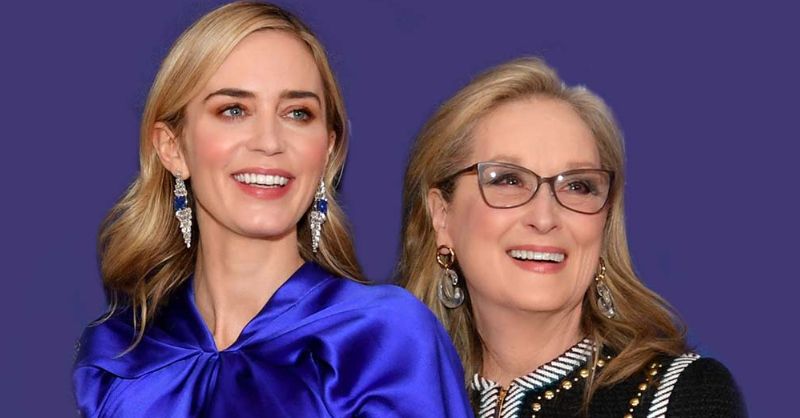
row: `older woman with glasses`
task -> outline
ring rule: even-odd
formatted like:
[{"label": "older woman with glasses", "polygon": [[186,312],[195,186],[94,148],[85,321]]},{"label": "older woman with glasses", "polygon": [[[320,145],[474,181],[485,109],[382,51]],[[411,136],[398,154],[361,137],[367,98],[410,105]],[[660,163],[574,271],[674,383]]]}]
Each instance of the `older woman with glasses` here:
[{"label": "older woman with glasses", "polygon": [[580,87],[566,87],[554,71],[538,59],[522,59],[499,66],[483,74],[446,102],[425,126],[412,151],[404,186],[404,244],[398,271],[409,289],[428,304],[448,329],[464,363],[474,411],[478,417],[557,417],[574,416],[609,417],[729,417],[746,415],[741,396],[729,371],[720,362],[688,352],[683,326],[662,298],[647,289],[634,272],[626,241],[623,198],[624,171],[622,138],[610,111],[599,97]]}]

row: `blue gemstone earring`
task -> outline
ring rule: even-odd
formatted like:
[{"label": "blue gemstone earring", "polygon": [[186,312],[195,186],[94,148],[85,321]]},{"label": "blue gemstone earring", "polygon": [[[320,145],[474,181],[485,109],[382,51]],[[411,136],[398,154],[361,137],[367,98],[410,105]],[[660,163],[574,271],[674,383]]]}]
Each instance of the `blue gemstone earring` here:
[{"label": "blue gemstone earring", "polygon": [[328,201],[326,197],[326,187],[325,187],[324,178],[322,178],[315,194],[314,201],[312,205],[312,209],[308,216],[312,237],[312,250],[315,254],[318,250],[321,236],[322,225],[326,222],[327,218]]},{"label": "blue gemstone earring", "polygon": [[187,248],[191,247],[192,212],[192,210],[188,204],[188,192],[186,188],[184,180],[181,177],[181,173],[177,172],[174,176],[175,177],[174,194],[174,205],[175,215],[179,222],[180,228],[184,242]]}]

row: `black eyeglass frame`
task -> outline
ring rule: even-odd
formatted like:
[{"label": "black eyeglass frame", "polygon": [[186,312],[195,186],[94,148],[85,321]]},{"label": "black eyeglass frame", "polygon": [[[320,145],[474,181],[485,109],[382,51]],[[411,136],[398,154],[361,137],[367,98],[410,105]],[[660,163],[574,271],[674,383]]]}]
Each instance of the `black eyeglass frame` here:
[{"label": "black eyeglass frame", "polygon": [[[485,203],[492,208],[503,209],[509,209],[523,206],[532,200],[541,188],[541,184],[549,184],[553,196],[558,204],[568,210],[578,213],[590,215],[596,214],[602,211],[608,204],[611,199],[613,189],[615,173],[611,170],[601,169],[576,169],[565,171],[549,177],[543,177],[524,167],[515,164],[491,161],[478,162],[458,171],[439,183],[440,184],[446,181],[453,180],[462,175],[473,172],[478,174],[478,184],[481,195]],[[480,179],[480,173],[486,165],[501,166],[520,170],[532,174],[537,180],[537,187],[526,201],[512,206],[496,206],[491,204],[486,197],[483,189],[483,185]],[[597,211],[591,212],[580,211],[569,207],[559,200],[558,195],[555,191],[555,180],[562,176],[588,172],[601,172],[609,174],[609,191],[603,204]]]}]

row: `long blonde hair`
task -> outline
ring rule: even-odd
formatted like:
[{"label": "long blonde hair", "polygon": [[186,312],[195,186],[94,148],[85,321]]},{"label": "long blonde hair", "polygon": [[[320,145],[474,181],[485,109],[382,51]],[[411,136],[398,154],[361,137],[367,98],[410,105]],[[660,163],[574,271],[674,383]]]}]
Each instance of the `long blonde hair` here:
[{"label": "long blonde hair", "polygon": [[[183,282],[194,270],[197,244],[186,250],[172,208],[172,175],[163,167],[151,142],[152,131],[156,122],[164,122],[179,138],[182,131],[187,103],[196,95],[239,42],[253,32],[264,30],[278,30],[294,35],[305,44],[315,60],[322,79],[328,129],[335,134],[335,141],[324,175],[325,183],[336,186],[347,151],[346,117],[343,99],[322,45],[310,29],[290,13],[274,5],[250,2],[238,2],[223,6],[203,16],[179,37],[162,63],[149,94],[140,127],[140,172],[121,200],[113,207],[101,226],[98,243],[102,277],[109,300],[109,317],[121,308],[130,307],[133,313],[135,336],[131,349],[140,341],[148,323],[171,291]],[[323,229],[319,253],[312,253],[306,215],[297,225],[299,253],[303,259],[315,261],[330,272],[359,281],[364,280],[357,262],[346,219],[335,199],[335,187],[329,187],[328,219]],[[195,226],[194,239],[199,235]]]},{"label": "long blonde hair", "polygon": [[468,293],[464,306],[454,309],[446,309],[437,298],[438,279],[441,273],[436,261],[436,237],[428,207],[428,190],[438,188],[449,202],[455,186],[451,176],[468,163],[472,131],[481,118],[502,104],[532,97],[545,97],[563,101],[571,106],[593,133],[599,151],[602,167],[615,171],[615,180],[605,226],[601,254],[607,265],[606,283],[615,297],[617,319],[610,320],[601,315],[594,296],[594,286],[590,286],[583,300],[582,331],[595,341],[601,351],[605,345],[618,353],[600,375],[592,377],[586,400],[600,386],[612,384],[634,374],[649,361],[660,354],[678,355],[686,349],[683,326],[666,302],[643,285],[634,272],[628,248],[624,218],[623,186],[625,181],[623,139],[610,110],[601,99],[583,87],[569,87],[564,85],[554,70],[537,58],[523,58],[500,65],[479,76],[441,106],[423,128],[413,147],[404,182],[404,207],[402,251],[396,272],[398,280],[430,307],[447,328],[464,363],[467,381],[480,369],[482,362],[482,343],[476,328]]}]

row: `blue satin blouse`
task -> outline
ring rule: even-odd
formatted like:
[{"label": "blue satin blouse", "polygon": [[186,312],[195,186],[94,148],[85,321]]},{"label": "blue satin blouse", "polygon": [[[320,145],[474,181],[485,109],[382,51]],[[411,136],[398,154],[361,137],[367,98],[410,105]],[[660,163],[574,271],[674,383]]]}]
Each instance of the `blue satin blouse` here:
[{"label": "blue satin blouse", "polygon": [[446,332],[428,309],[405,290],[392,285],[364,285],[331,274],[311,262],[305,264],[282,285],[257,316],[246,325],[238,339],[227,349],[218,351],[211,335],[195,306],[191,280],[178,289],[147,330],[140,344],[126,354],[119,356],[131,343],[133,334],[130,312],[123,312],[96,326],[88,327],[81,338],[72,378],[78,407],[84,417],[439,417],[471,417],[472,413],[465,392],[461,364]]}]

